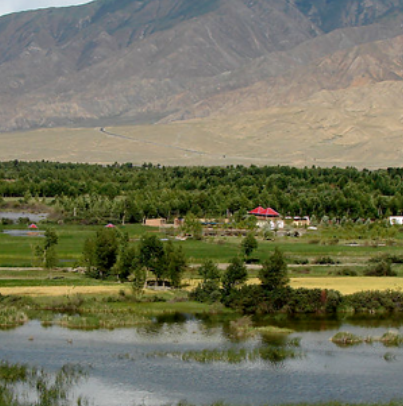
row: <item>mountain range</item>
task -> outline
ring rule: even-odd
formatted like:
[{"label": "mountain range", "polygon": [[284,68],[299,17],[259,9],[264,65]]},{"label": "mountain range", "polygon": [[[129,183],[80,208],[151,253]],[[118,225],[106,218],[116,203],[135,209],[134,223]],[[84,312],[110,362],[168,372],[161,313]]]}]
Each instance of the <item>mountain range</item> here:
[{"label": "mountain range", "polygon": [[[317,128],[330,139],[354,132],[361,134],[371,130],[362,128],[366,120],[351,121],[358,110],[379,121],[374,126],[384,127],[383,136],[395,136],[401,131],[399,113],[390,120],[386,119],[403,101],[403,0],[98,0],[82,6],[45,9],[12,14],[0,17],[0,132],[59,127],[82,127],[157,124],[221,119],[232,126],[259,111],[259,120],[273,120],[273,111],[282,110],[278,117],[300,108],[311,111],[301,119],[300,128]],[[279,138],[288,131],[286,126],[280,129],[276,123]],[[331,114],[315,115],[325,105]],[[338,128],[349,121],[349,130]]]}]

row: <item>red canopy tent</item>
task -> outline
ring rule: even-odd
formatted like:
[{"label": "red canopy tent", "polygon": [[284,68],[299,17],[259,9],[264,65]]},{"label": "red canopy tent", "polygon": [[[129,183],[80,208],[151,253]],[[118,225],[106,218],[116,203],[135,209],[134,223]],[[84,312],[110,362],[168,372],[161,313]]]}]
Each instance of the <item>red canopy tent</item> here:
[{"label": "red canopy tent", "polygon": [[264,209],[264,208],[260,206],[249,212],[248,213],[256,216],[269,217],[280,217],[280,214],[271,208],[268,208]]},{"label": "red canopy tent", "polygon": [[34,224],[32,224],[27,228],[32,229],[38,229],[38,227]]},{"label": "red canopy tent", "polygon": [[116,228],[114,227],[116,226],[111,223],[108,224],[104,227],[109,228]]}]

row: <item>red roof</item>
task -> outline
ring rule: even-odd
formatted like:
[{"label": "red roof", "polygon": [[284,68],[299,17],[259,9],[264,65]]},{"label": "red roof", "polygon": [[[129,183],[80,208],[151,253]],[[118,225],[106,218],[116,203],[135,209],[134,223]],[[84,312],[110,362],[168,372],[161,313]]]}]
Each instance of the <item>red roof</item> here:
[{"label": "red roof", "polygon": [[251,214],[259,216],[274,217],[280,217],[280,214],[271,208],[264,209],[264,208],[260,206],[249,212],[249,214]]}]

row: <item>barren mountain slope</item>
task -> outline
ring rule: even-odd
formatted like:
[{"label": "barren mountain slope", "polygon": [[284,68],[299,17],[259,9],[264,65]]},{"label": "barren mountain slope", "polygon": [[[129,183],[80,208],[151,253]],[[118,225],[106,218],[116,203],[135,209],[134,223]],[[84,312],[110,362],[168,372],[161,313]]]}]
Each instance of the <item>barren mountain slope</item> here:
[{"label": "barren mountain slope", "polygon": [[403,82],[385,82],[335,91],[322,90],[302,102],[235,115],[175,122],[170,124],[108,127],[104,133],[98,129],[45,129],[26,132],[0,134],[0,160],[20,159],[29,160],[47,159],[68,162],[99,162],[103,163],[124,162],[176,165],[284,164],[296,166],[315,165],[326,167],[347,165],[370,168],[400,166],[403,158],[403,116],[401,108],[403,104]]},{"label": "barren mountain slope", "polygon": [[[331,55],[340,50],[348,50],[356,45],[394,37],[401,33],[401,0],[358,0],[346,1],[302,0],[201,0],[99,0],[88,5],[65,9],[52,9],[21,13],[0,18],[0,130],[83,124],[89,125],[154,121],[167,117],[166,121],[208,115],[217,110],[235,112],[298,100],[322,88],[343,88],[346,83],[343,66],[337,65],[337,53],[331,63]],[[329,55],[330,66],[320,80],[312,76],[314,62]],[[377,75],[375,80],[394,79],[389,75]],[[269,89],[274,96],[269,100],[264,93]]]},{"label": "barren mountain slope", "polygon": [[[403,35],[390,39],[362,44],[358,46],[335,52],[330,55],[317,59],[313,58],[311,63],[304,66],[297,66],[289,70],[283,75],[279,74],[266,80],[261,80],[249,86],[212,97],[174,114],[163,120],[167,122],[184,117],[203,117],[209,115],[235,114],[239,112],[255,110],[277,105],[284,105],[304,100],[308,97],[322,90],[353,89],[348,94],[353,95],[356,89],[358,95],[360,86],[387,81],[395,81],[399,82],[403,80]],[[323,36],[315,42],[320,42]],[[288,56],[293,54],[288,52]]]}]

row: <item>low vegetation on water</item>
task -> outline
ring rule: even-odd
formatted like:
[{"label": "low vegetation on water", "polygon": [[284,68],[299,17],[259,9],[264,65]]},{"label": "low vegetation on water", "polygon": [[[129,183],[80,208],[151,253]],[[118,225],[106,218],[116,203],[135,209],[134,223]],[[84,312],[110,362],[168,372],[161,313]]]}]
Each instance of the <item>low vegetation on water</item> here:
[{"label": "low vegetation on water", "polygon": [[[27,406],[28,404],[34,406],[64,406],[68,405],[87,406],[90,404],[85,398],[75,395],[74,390],[77,384],[86,377],[87,373],[84,369],[78,366],[66,365],[54,374],[43,371],[45,370],[30,367],[24,364],[13,364],[6,361],[0,361],[0,406]],[[29,394],[29,404],[27,401],[26,394]]]},{"label": "low vegetation on water", "polygon": [[245,338],[252,337],[258,334],[267,334],[274,335],[278,334],[285,335],[295,332],[291,329],[287,328],[282,328],[275,326],[254,326],[251,316],[244,316],[231,321],[230,320],[229,329],[230,333],[232,337],[237,338]]},{"label": "low vegetation on water", "polygon": [[302,357],[303,353],[296,348],[295,343],[291,342],[290,344],[287,343],[281,346],[276,346],[270,345],[252,349],[241,348],[239,349],[234,348],[226,350],[212,349],[206,349],[198,351],[170,352],[155,352],[148,355],[150,357],[170,357],[177,358],[183,361],[189,362],[191,361],[201,363],[223,362],[225,363],[236,364],[244,362],[253,362],[258,360],[262,360],[273,364],[277,364],[283,362],[288,359],[293,359]]},{"label": "low vegetation on water", "polygon": [[0,328],[8,328],[17,326],[22,325],[28,321],[28,317],[25,312],[13,306],[9,307],[4,307],[0,306]]},{"label": "low vegetation on water", "polygon": [[365,343],[370,344],[375,342],[379,342],[389,347],[395,346],[399,346],[403,345],[403,336],[393,331],[388,331],[379,337],[369,336],[363,337],[347,332],[339,332],[331,338],[331,341],[338,345],[345,346],[358,344]]}]

